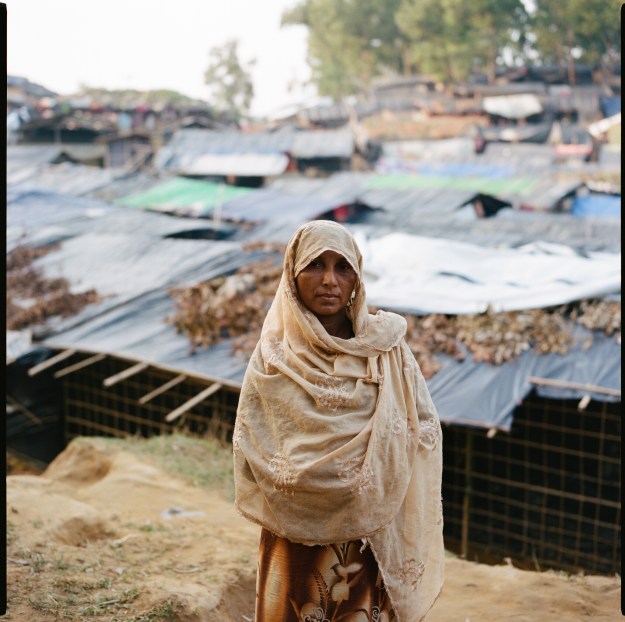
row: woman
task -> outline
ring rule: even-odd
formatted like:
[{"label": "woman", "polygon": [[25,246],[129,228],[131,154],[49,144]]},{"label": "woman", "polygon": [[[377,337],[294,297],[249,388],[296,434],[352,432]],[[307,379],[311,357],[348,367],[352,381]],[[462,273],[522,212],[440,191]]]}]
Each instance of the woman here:
[{"label": "woman", "polygon": [[422,620],[442,589],[444,566],[441,490],[442,444],[440,423],[421,372],[404,340],[406,321],[392,312],[368,313],[362,279],[362,257],[351,234],[341,225],[328,221],[313,221],[299,228],[287,246],[282,278],[243,381],[233,439],[235,474],[235,506],[244,517],[262,526],[257,581],[256,622],[366,622],[416,622]]}]

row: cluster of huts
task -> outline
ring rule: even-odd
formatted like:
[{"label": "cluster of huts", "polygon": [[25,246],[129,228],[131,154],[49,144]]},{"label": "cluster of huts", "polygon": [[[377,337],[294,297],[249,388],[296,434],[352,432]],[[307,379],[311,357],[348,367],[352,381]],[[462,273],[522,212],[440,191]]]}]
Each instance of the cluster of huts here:
[{"label": "cluster of huts", "polygon": [[[565,317],[579,301],[605,301],[611,317],[567,324],[568,348],[546,347],[551,335],[502,360],[477,355],[478,348],[461,357],[437,352],[438,367],[427,380],[444,426],[444,502],[446,546],[468,558],[486,561],[509,557],[522,566],[603,573],[620,572],[621,485],[620,430],[620,141],[615,140],[616,114],[602,114],[598,93],[592,119],[582,123],[599,137],[600,147],[592,159],[585,150],[558,151],[556,143],[490,136],[487,149],[476,149],[476,132],[434,140],[406,136],[400,141],[372,140],[352,107],[343,123],[299,123],[304,112],[269,127],[245,132],[234,128],[178,127],[158,148],[128,156],[129,134],[108,139],[106,160],[96,167],[80,161],[90,146],[59,143],[23,142],[7,146],[7,259],[31,249],[25,279],[65,282],[69,293],[50,316],[44,313],[45,292],[38,296],[15,275],[7,295],[13,309],[29,311],[32,322],[7,329],[7,445],[10,450],[47,463],[76,435],[163,434],[179,428],[229,441],[247,358],[228,335],[206,347],[194,347],[171,323],[177,307],[170,292],[235,273],[259,261],[280,261],[276,251],[303,222],[326,217],[343,223],[353,231],[364,253],[368,304],[416,316],[475,316],[546,308]],[[88,304],[72,307],[70,296],[92,291]],[[511,108],[535,105],[517,98],[508,101]],[[501,114],[503,102],[489,102],[489,109]],[[307,119],[323,117],[321,109],[309,109]]]}]

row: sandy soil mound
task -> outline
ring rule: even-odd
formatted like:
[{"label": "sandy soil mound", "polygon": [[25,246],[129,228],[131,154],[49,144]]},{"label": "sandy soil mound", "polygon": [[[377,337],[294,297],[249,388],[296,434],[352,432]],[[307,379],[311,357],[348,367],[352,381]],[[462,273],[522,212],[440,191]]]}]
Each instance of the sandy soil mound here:
[{"label": "sandy soil mound", "polygon": [[[4,619],[31,622],[96,619],[114,622],[247,622],[253,621],[255,575],[258,528],[239,517],[233,509],[230,491],[218,484],[208,485],[202,474],[176,473],[135,451],[138,440],[114,446],[100,439],[77,439],[40,476],[20,474],[7,477],[8,573],[8,612]],[[568,576],[557,572],[530,573],[510,566],[482,566],[449,556],[445,589],[426,622],[562,622],[621,620],[619,577]],[[191,446],[173,438],[184,465],[193,459],[208,464],[212,449],[196,439]]]}]

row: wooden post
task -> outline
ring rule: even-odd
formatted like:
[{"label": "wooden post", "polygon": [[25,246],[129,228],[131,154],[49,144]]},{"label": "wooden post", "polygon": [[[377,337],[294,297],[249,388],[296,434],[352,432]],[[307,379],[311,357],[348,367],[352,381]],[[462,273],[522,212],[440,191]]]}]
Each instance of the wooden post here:
[{"label": "wooden post", "polygon": [[460,554],[462,558],[466,559],[468,554],[468,543],[469,525],[472,490],[472,457],[473,435],[473,431],[467,428],[467,434],[465,446],[465,486],[463,502],[462,521],[461,549]]}]

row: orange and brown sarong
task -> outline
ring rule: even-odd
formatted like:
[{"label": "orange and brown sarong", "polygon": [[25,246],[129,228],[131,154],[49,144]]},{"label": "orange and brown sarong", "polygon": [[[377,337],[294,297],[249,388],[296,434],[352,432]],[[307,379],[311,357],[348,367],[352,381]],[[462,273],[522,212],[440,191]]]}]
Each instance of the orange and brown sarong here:
[{"label": "orange and brown sarong", "polygon": [[359,540],[338,544],[310,546],[289,541],[262,528],[260,541],[256,596],[255,622],[338,622],[342,620],[352,622],[393,622],[395,616],[372,551]]}]

